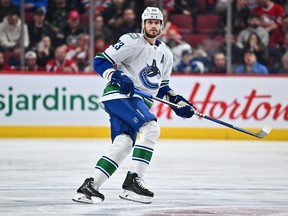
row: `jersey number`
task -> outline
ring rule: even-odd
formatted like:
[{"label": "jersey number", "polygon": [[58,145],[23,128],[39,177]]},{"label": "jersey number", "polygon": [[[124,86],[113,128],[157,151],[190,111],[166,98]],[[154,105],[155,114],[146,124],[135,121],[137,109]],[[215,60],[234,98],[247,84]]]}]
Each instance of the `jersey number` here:
[{"label": "jersey number", "polygon": [[119,41],[115,44],[112,46],[117,50],[119,50],[124,44],[121,40],[117,40]]}]

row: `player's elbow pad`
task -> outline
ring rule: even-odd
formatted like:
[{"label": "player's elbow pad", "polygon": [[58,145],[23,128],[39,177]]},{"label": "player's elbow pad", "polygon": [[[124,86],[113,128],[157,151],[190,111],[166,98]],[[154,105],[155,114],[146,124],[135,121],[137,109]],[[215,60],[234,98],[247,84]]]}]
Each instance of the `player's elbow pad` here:
[{"label": "player's elbow pad", "polygon": [[94,69],[97,73],[103,77],[103,74],[107,69],[112,68],[113,68],[113,66],[110,62],[103,58],[99,58],[95,57],[94,60]]}]

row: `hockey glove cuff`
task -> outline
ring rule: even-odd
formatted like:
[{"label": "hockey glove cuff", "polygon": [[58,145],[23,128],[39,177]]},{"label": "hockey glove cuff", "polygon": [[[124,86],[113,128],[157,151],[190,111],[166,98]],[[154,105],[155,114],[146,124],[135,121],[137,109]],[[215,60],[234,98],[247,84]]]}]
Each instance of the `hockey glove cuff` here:
[{"label": "hockey glove cuff", "polygon": [[134,93],[134,84],[131,79],[122,72],[122,71],[117,70],[115,71],[114,71],[111,77],[111,83],[119,85],[120,89],[119,88],[119,93],[121,94],[130,95],[128,96],[132,97]]},{"label": "hockey glove cuff", "polygon": [[180,95],[176,95],[174,96],[170,95],[169,97],[169,101],[173,103],[177,104],[181,106],[181,108],[177,108],[171,107],[176,114],[177,115],[184,118],[191,118],[193,116],[196,109],[190,102]]}]

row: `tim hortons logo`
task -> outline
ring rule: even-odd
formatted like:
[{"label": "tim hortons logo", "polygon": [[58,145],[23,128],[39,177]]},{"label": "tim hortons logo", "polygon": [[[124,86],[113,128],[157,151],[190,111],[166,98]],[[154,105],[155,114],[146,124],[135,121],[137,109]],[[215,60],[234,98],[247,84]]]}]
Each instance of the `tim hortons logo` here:
[{"label": "tim hortons logo", "polygon": [[[253,119],[259,121],[265,119],[269,117],[274,120],[278,120],[282,118],[284,121],[288,121],[288,105],[279,103],[273,104],[268,100],[273,96],[269,94],[262,94],[258,93],[255,89],[251,90],[250,94],[244,96],[244,100],[238,101],[240,100],[235,99],[229,102],[230,101],[217,100],[213,98],[213,94],[215,90],[215,85],[210,85],[206,94],[199,97],[199,92],[201,85],[200,83],[196,83],[190,95],[189,100],[191,102],[197,107],[198,112],[208,115],[214,118],[222,118],[224,115],[229,117],[229,119],[241,119],[246,120]],[[173,110],[166,105],[160,103],[152,107],[152,111],[155,113],[158,118],[163,117],[168,119],[172,119]],[[196,98],[201,98],[200,100],[196,100]]]}]

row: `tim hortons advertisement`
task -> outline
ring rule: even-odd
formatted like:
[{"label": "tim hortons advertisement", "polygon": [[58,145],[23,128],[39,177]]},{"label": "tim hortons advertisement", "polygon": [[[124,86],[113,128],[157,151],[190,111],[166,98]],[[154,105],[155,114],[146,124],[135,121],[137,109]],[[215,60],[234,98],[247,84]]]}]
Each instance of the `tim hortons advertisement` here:
[{"label": "tim hortons advertisement", "polygon": [[[0,74],[0,125],[27,126],[109,126],[109,120],[108,115],[99,106],[98,102],[106,83],[100,76],[92,75],[50,75]],[[269,122],[273,128],[288,129],[288,96],[287,91],[288,77],[250,76],[172,76],[170,83],[170,87],[177,93],[182,95],[190,100],[197,108],[199,112],[241,127],[257,128],[262,127],[264,123]],[[152,106],[152,111],[158,118],[159,124],[164,127],[222,127],[214,123],[198,117],[194,117],[191,119],[184,119],[177,117],[171,109],[166,105],[157,102]]]}]

